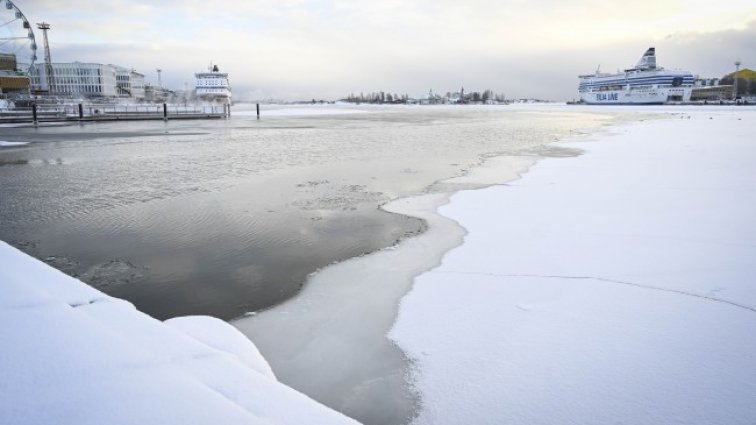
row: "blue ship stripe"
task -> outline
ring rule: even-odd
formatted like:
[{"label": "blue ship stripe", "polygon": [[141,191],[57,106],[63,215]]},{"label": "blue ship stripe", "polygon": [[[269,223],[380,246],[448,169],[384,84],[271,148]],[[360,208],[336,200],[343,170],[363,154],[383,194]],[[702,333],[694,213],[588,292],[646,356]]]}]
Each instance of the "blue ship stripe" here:
[{"label": "blue ship stripe", "polygon": [[[647,77],[643,78],[625,79],[620,79],[597,81],[585,82],[580,84],[605,84],[628,83],[634,83],[650,81],[670,81],[677,77]],[[685,82],[695,82],[694,78],[690,77],[691,78],[684,77],[683,80]]]},{"label": "blue ship stripe", "polygon": [[[648,84],[671,83],[674,79],[680,76],[655,76],[653,77],[627,78],[595,81],[585,82],[581,82],[579,86],[592,86],[615,85],[628,85],[626,84],[635,85]],[[695,80],[692,76],[687,76],[682,78],[682,84],[693,84]]]}]

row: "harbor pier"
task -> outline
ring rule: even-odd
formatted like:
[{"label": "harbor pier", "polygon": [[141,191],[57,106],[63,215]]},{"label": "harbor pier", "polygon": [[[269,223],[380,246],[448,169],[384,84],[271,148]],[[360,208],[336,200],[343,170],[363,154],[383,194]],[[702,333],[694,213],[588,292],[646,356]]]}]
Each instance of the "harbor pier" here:
[{"label": "harbor pier", "polygon": [[131,105],[93,104],[81,104],[55,105],[33,105],[26,107],[0,108],[0,123],[29,123],[82,121],[82,122],[105,121],[154,120],[193,119],[221,119],[230,117],[230,109],[223,105],[175,105],[165,104]]}]

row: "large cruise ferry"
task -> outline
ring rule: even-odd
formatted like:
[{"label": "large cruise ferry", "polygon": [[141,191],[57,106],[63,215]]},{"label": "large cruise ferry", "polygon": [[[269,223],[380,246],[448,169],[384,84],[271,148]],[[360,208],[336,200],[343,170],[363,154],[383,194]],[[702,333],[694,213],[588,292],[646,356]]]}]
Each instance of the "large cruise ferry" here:
[{"label": "large cruise ferry", "polygon": [[655,47],[650,47],[634,67],[614,74],[602,73],[597,70],[594,74],[580,75],[579,93],[582,101],[589,104],[661,104],[671,102],[689,102],[695,78],[691,72],[679,70],[666,70],[656,65]]},{"label": "large cruise ferry", "polygon": [[221,73],[217,65],[211,65],[206,72],[195,73],[196,80],[195,95],[199,98],[210,101],[230,104],[232,96],[228,78],[228,73]]}]

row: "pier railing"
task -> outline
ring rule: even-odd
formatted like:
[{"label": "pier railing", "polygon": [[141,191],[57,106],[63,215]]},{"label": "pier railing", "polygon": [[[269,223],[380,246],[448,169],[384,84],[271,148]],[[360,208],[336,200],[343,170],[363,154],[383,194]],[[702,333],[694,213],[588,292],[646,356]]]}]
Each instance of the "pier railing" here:
[{"label": "pier railing", "polygon": [[230,105],[191,105],[147,104],[125,105],[103,104],[67,104],[65,105],[36,105],[28,107],[0,108],[0,123],[28,123],[74,121],[98,121],[180,119],[201,119],[226,118],[230,116]]}]

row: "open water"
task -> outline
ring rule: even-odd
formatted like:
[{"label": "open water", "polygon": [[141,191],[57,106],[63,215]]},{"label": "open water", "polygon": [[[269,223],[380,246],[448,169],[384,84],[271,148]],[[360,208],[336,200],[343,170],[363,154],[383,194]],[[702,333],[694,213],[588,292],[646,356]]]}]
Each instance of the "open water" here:
[{"label": "open water", "polygon": [[0,148],[0,238],[110,294],[130,300],[147,313],[161,319],[179,315],[209,314],[228,319],[273,305],[295,294],[307,274],[329,263],[384,247],[423,228],[420,221],[381,212],[377,207],[391,199],[427,190],[437,180],[462,173],[488,156],[516,152],[539,153],[545,143],[581,127],[596,125],[595,115],[565,112],[552,114],[494,108],[328,108],[300,110],[304,114],[329,114],[294,116],[291,109],[267,118],[265,106],[262,121],[243,112],[228,120],[109,123],[31,128],[0,128],[0,141],[32,143],[27,145]]},{"label": "open water", "polygon": [[[288,108],[264,106],[261,121],[242,105],[229,120],[119,122],[57,126],[0,128],[0,141],[11,142],[0,148],[0,239],[109,294],[129,300],[141,310],[159,319],[192,314],[207,314],[230,319],[274,306],[295,295],[311,273],[331,263],[387,247],[424,229],[423,221],[382,211],[379,206],[391,200],[412,195],[461,189],[448,187],[440,181],[462,175],[490,158],[503,155],[533,157],[574,154],[550,142],[605,123],[611,116],[569,107],[489,106],[441,106],[415,107],[327,106]],[[393,423],[411,413],[399,411],[389,415],[364,417],[371,423]],[[327,402],[334,397],[309,393],[313,397]]]}]

